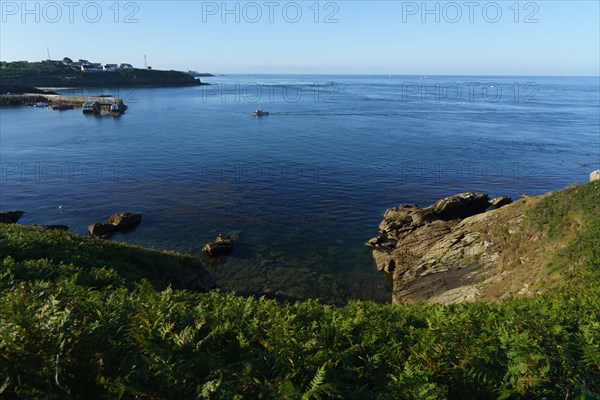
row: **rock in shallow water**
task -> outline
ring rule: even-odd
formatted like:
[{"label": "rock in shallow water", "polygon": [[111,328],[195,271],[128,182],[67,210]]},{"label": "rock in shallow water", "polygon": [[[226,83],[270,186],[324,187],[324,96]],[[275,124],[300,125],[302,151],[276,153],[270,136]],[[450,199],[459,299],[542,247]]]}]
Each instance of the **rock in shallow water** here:
[{"label": "rock in shallow water", "polygon": [[93,236],[102,237],[106,237],[112,234],[116,231],[116,227],[114,225],[110,224],[95,223],[95,224],[90,225],[88,228],[88,232]]},{"label": "rock in shallow water", "polygon": [[107,237],[117,231],[125,231],[136,227],[141,223],[142,215],[137,213],[126,212],[124,213],[120,213],[114,214],[108,219],[107,223],[96,223],[89,226],[87,231],[93,236]]},{"label": "rock in shallow water", "polygon": [[221,256],[226,256],[232,253],[233,247],[233,239],[229,236],[224,236],[218,235],[216,239],[212,242],[208,243],[203,247],[202,252],[207,255],[212,257]]},{"label": "rock in shallow water", "polygon": [[112,215],[108,220],[108,224],[114,225],[117,230],[124,230],[133,228],[137,226],[141,223],[142,215],[138,213],[125,212],[127,213],[120,213]]}]

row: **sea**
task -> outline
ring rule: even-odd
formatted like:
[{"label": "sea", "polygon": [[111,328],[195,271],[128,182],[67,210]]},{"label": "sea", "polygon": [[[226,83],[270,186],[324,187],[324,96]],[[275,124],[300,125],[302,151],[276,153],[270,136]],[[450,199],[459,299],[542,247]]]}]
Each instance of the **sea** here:
[{"label": "sea", "polygon": [[[105,95],[121,97],[129,109],[120,117],[84,115],[80,109],[60,111],[30,107],[0,107],[0,210],[25,210],[20,224],[67,224],[72,232],[85,235],[89,224],[106,221],[113,212],[142,212],[143,224],[131,231],[114,235],[112,240],[202,257],[201,247],[219,234],[232,234],[236,242],[230,258],[204,261],[220,289],[252,295],[271,291],[297,299],[317,298],[326,303],[343,304],[352,300],[391,301],[391,278],[377,271],[366,241],[378,234],[378,226],[386,209],[403,203],[426,206],[441,198],[465,191],[486,192],[492,197],[506,195],[518,200],[521,194],[536,195],[588,180],[589,174],[600,166],[600,90],[598,77],[419,76],[381,75],[231,75],[201,78],[206,86],[175,88],[118,88],[62,90],[61,94],[90,96]],[[270,113],[257,118],[250,114],[258,108]]]}]

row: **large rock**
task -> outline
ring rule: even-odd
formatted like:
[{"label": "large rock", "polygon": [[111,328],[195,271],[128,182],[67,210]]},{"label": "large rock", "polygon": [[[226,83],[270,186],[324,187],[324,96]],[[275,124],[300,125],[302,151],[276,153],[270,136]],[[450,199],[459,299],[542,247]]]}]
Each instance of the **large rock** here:
[{"label": "large rock", "polygon": [[[373,247],[373,257],[378,270],[391,274],[393,282],[393,301],[426,301],[438,299],[445,301],[451,298],[457,301],[470,301],[478,297],[477,291],[469,289],[468,294],[460,288],[473,284],[478,270],[478,259],[487,259],[490,263],[498,259],[498,254],[492,254],[494,247],[492,243],[486,244],[483,234],[471,230],[471,226],[486,219],[486,215],[496,212],[483,213],[489,208],[490,204],[487,194],[468,192],[445,198],[428,207],[420,208],[415,205],[402,205],[387,210],[380,225],[380,235],[367,241],[367,246]],[[509,198],[502,197],[495,200],[496,207],[510,202]]]},{"label": "large rock", "polygon": [[600,180],[600,170],[595,170],[597,171],[593,171],[590,175],[590,182]]},{"label": "large rock", "polygon": [[116,227],[114,225],[110,224],[94,223],[96,224],[93,224],[88,227],[88,231],[92,236],[101,237],[106,237],[112,234],[116,231]]},{"label": "large rock", "polygon": [[16,223],[21,218],[24,213],[23,211],[8,211],[6,212],[0,212],[0,223],[4,223],[11,224]]},{"label": "large rock", "polygon": [[440,200],[433,205],[433,210],[439,219],[447,220],[458,219],[462,219],[485,211],[489,206],[488,194],[470,192],[455,195]]},{"label": "large rock", "polygon": [[232,252],[233,248],[233,240],[231,237],[218,235],[216,239],[212,242],[208,243],[203,247],[202,252],[207,255],[212,257],[221,256],[227,256]]},{"label": "large rock", "polygon": [[131,229],[138,226],[141,222],[142,218],[141,214],[135,213],[125,212],[127,213],[120,213],[112,215],[108,220],[108,224],[112,225],[118,230],[124,230]]},{"label": "large rock", "polygon": [[395,266],[395,262],[392,256],[389,252],[378,250],[373,250],[373,257],[378,271],[383,271],[387,273],[393,273]]}]

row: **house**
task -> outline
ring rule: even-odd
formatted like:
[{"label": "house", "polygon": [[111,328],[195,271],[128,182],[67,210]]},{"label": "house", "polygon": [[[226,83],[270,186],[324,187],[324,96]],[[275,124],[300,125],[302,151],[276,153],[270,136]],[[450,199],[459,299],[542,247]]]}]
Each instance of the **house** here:
[{"label": "house", "polygon": [[120,64],[119,68],[122,69],[133,69],[133,66],[131,64],[123,63],[121,64]]},{"label": "house", "polygon": [[102,68],[101,64],[82,64],[81,67],[81,71],[86,72],[98,72],[102,70]]},{"label": "house", "polygon": [[106,64],[103,68],[104,71],[108,71],[108,72],[117,70],[118,69],[118,65],[116,64]]}]

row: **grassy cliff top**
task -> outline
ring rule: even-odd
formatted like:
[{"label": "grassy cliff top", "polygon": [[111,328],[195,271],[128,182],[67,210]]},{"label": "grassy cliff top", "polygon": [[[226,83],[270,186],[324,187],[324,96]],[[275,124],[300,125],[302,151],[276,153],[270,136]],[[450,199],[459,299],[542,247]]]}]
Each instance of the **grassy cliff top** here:
[{"label": "grassy cliff top", "polygon": [[86,72],[64,65],[47,62],[24,63],[20,62],[0,63],[0,88],[3,93],[14,87],[121,87],[134,86],[138,87],[173,86],[193,86],[202,84],[199,80],[183,72],[141,69],[118,69],[114,71]]},{"label": "grassy cliff top", "polygon": [[[168,286],[175,272],[195,261],[187,257],[32,227],[0,224],[0,398],[127,398],[150,399],[189,398],[226,399],[245,398],[306,399],[471,399],[564,398],[593,399],[600,395],[600,224],[598,209],[599,182],[574,186],[536,199],[527,215],[529,225],[540,227],[539,242],[558,249],[547,264],[564,277],[541,295],[492,303],[481,302],[447,305],[406,304],[382,305],[355,301],[340,309],[311,301],[281,304],[267,299],[247,299],[216,291],[202,293]],[[574,240],[555,242],[573,230],[573,220],[580,224]]]}]

